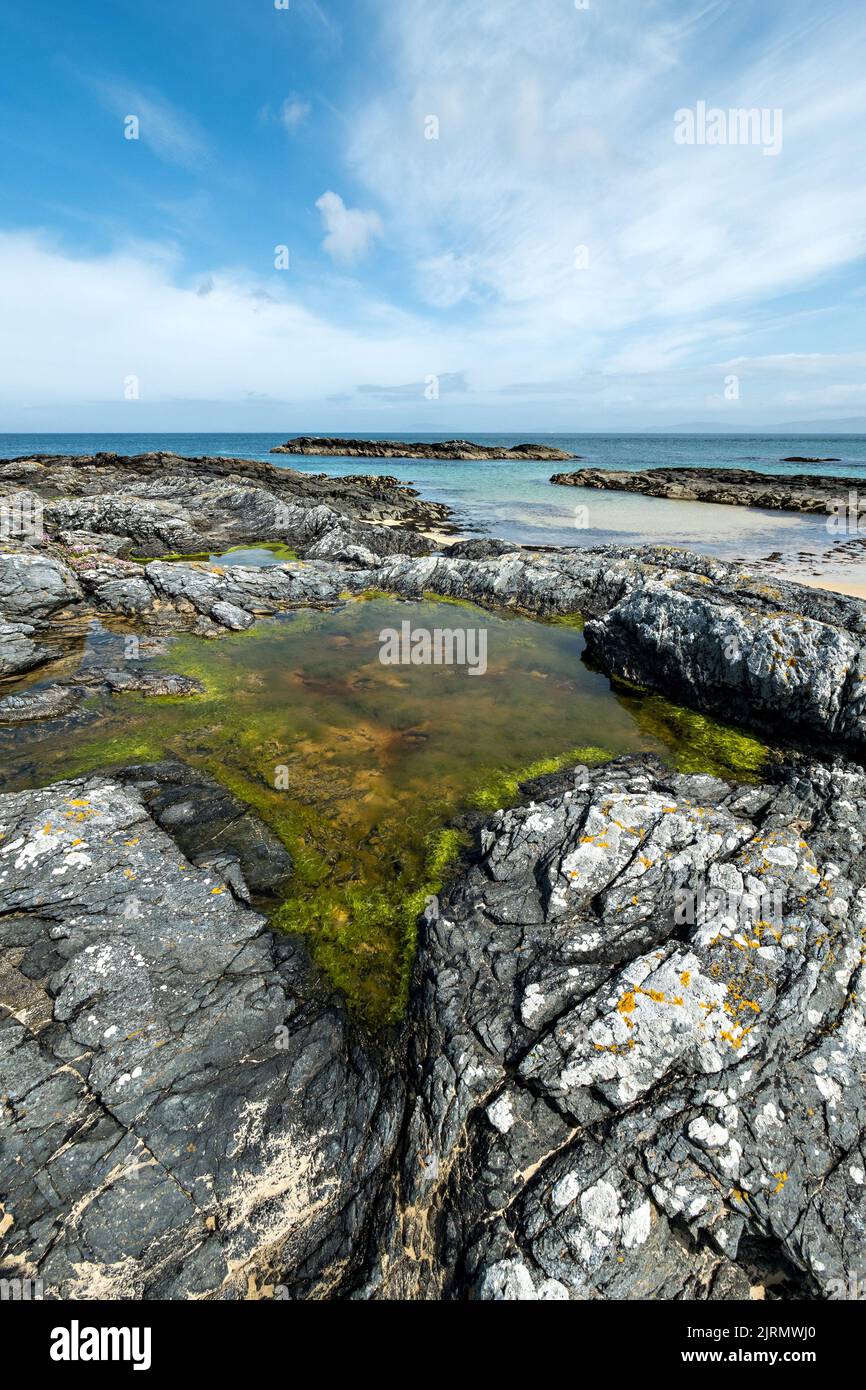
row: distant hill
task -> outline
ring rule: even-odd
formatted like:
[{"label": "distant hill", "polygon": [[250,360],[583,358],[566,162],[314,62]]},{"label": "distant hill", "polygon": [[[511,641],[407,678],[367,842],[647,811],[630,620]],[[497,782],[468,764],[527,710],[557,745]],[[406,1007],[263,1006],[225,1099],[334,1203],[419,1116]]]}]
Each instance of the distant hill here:
[{"label": "distant hill", "polygon": [[646,433],[673,434],[681,433],[760,434],[774,435],[779,434],[797,435],[811,433],[824,435],[833,434],[866,434],[866,416],[840,419],[797,421],[780,424],[760,425],[741,423],[734,425],[730,422],[696,421],[667,427],[655,426],[647,428]]}]

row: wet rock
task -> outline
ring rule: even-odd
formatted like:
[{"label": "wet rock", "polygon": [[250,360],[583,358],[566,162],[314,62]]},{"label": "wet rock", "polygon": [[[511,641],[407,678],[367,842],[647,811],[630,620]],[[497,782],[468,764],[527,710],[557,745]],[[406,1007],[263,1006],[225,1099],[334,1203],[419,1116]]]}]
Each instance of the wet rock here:
[{"label": "wet rock", "polygon": [[55,647],[48,647],[34,640],[36,629],[31,624],[5,622],[0,615],[0,677],[14,676],[32,670],[57,656],[60,651]]},{"label": "wet rock", "polygon": [[206,689],[202,682],[196,679],[178,674],[153,671],[140,668],[109,670],[101,671],[101,677],[112,692],[136,692],[151,696],[188,696],[204,694]]},{"label": "wet rock", "polygon": [[26,723],[32,721],[59,718],[77,708],[88,693],[87,687],[78,685],[66,685],[57,683],[6,696],[0,700],[0,723]]},{"label": "wet rock", "polygon": [[241,801],[209,775],[184,763],[167,760],[160,763],[133,765],[112,774],[122,783],[136,787],[155,822],[169,833],[188,858],[197,865],[210,865],[218,859],[233,860],[239,865],[244,882],[256,897],[277,897],[288,886],[293,869],[291,856],[277,836]]}]

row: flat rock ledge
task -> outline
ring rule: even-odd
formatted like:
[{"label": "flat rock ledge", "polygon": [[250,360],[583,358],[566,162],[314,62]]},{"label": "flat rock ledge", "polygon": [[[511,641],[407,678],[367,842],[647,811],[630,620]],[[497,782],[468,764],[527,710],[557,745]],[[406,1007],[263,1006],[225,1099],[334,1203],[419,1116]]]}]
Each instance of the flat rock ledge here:
[{"label": "flat rock ledge", "polygon": [[[664,498],[798,512],[832,514],[847,509],[849,493],[857,488],[857,479],[842,476],[773,474],[732,468],[659,467],[645,470],[608,470],[589,468],[552,475],[550,482],[585,488],[630,492]],[[818,462],[818,459],[806,459],[802,462]]]},{"label": "flat rock ledge", "polygon": [[323,456],[377,458],[412,458],[474,461],[495,460],[522,460],[557,461],[571,460],[579,456],[550,446],[534,443],[519,444],[514,446],[490,446],[464,440],[418,443],[406,443],[402,441],[346,439],[334,437],[314,437],[300,436],[271,449],[270,453],[283,453],[298,456]]},{"label": "flat rock ledge", "polygon": [[629,757],[591,771],[577,768],[526,788],[533,800],[486,823],[473,862],[425,914],[404,1034],[380,1045],[361,1037],[315,976],[298,942],[273,934],[218,868],[193,864],[148,809],[168,774],[141,768],[129,778],[93,777],[0,798],[0,1276],[44,1279],[46,1297],[458,1299],[486,1300],[828,1298],[861,1266],[866,1227],[866,1123],[863,934],[866,923],[866,777],[860,767],[792,759],[772,786],[749,788],[666,772],[653,758]]}]

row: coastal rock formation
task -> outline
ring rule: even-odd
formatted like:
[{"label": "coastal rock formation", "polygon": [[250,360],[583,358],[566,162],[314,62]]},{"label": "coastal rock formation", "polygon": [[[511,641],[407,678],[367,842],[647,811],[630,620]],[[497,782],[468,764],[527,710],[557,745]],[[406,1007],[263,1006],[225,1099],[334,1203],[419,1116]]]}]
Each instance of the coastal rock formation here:
[{"label": "coastal rock formation", "polygon": [[[552,475],[550,482],[585,488],[630,492],[677,500],[699,501],[777,510],[830,514],[847,509],[849,493],[857,488],[857,480],[852,478],[815,475],[782,475],[730,468],[659,467],[645,470],[609,470],[590,468]],[[819,462],[823,460],[793,459],[790,462]]]},{"label": "coastal rock formation", "polygon": [[[350,527],[359,522],[387,523],[386,531],[400,523],[405,535],[449,525],[448,508],[422,500],[414,489],[389,476],[350,476],[338,479],[261,462],[229,458],[186,458],[166,452],[128,457],[111,454],[84,456],[39,455],[6,463],[0,483],[0,495],[28,492],[44,504],[44,529],[75,553],[92,551],[94,535],[106,538],[101,553],[158,557],[168,554],[210,553],[260,539],[310,542],[307,530],[318,509]],[[417,554],[431,548],[421,535],[413,535]],[[380,539],[379,553],[389,553],[387,539]],[[403,549],[413,543],[403,539]]]},{"label": "coastal rock formation", "polygon": [[293,1297],[324,1297],[351,1268],[397,1134],[400,1111],[396,1088],[317,981],[299,944],[266,931],[263,919],[236,896],[224,870],[194,867],[146,810],[144,773],[141,786],[98,777],[0,798],[0,1275],[44,1279],[47,1298],[242,1297],[283,1282]]},{"label": "coastal rock formation", "polygon": [[127,617],[159,634],[188,630],[206,637],[245,629],[255,620],[299,606],[335,605],[347,596],[374,588],[412,599],[430,592],[495,608],[511,608],[537,616],[582,615],[591,659],[609,674],[674,696],[684,703],[762,729],[844,745],[860,757],[866,744],[866,608],[857,600],[757,576],[739,567],[665,546],[591,548],[540,552],[515,550],[496,540],[458,542],[454,552],[416,554],[434,543],[400,527],[348,521],[329,506],[292,507],[292,530],[308,560],[260,567],[160,560],[144,565],[104,554],[65,555],[47,540],[40,550],[0,555],[0,671],[12,676],[46,661],[60,619],[79,634],[89,619]]},{"label": "coastal rock formation", "polygon": [[367,1295],[481,1299],[656,1298],[749,1298],[750,1288],[793,1296],[825,1296],[858,1265],[866,1232],[863,958],[866,777],[855,767],[791,766],[780,786],[734,789],[712,778],[671,776],[648,759],[626,758],[591,773],[559,775],[535,786],[533,804],[497,814],[481,833],[481,858],[428,915],[419,951],[410,1015],[410,1103],[391,1246],[367,1285]]},{"label": "coastal rock formation", "polygon": [[[479,830],[475,850],[424,919],[403,1032],[376,1040],[362,1036],[295,940],[271,932],[259,910],[288,886],[295,868],[283,846],[246,806],[205,774],[176,762],[153,763],[0,796],[0,1277],[43,1278],[48,1297],[233,1297],[483,1299],[827,1297],[857,1273],[866,1231],[863,951],[866,911],[866,773],[829,753],[866,754],[866,606],[853,599],[754,576],[740,567],[660,546],[532,552],[489,539],[460,540],[449,552],[419,532],[435,515],[392,479],[327,480],[237,461],[92,458],[7,464],[3,481],[38,490],[47,530],[0,553],[0,719],[8,723],[88,718],[82,706],[94,688],[196,696],[197,682],[125,662],[124,633],[134,630],[141,657],[175,631],[214,637],[293,607],[331,605],[369,589],[409,598],[431,593],[544,618],[582,614],[590,659],[611,674],[820,749],[822,756],[791,755],[767,787],[736,787],[709,777],[675,775],[647,756],[559,774],[524,787],[527,804],[498,813]],[[148,557],[146,546],[180,538],[208,556],[227,544],[285,541],[304,559],[265,567]],[[23,689],[11,679],[78,645],[91,624],[88,661]]]},{"label": "coastal rock formation", "polygon": [[856,1268],[866,1231],[863,957],[866,893],[866,778],[859,768],[791,761],[774,786],[737,789],[713,778],[672,775],[651,758],[628,757],[592,771],[578,768],[529,785],[530,803],[495,815],[482,830],[475,860],[425,914],[404,1037],[385,1049],[358,1037],[340,1004],[323,991],[297,942],[271,933],[246,901],[239,875],[193,864],[176,844],[199,777],[162,764],[0,797],[0,1275],[44,1279],[47,1296],[516,1299],[826,1297]]},{"label": "coastal rock formation", "polygon": [[417,443],[406,443],[401,441],[347,439],[336,437],[317,437],[299,436],[271,449],[270,453],[283,453],[298,456],[317,456],[383,458],[413,458],[473,461],[496,460],[523,460],[564,461],[578,457],[568,452],[542,444],[520,444],[513,446],[491,446],[463,440]]},{"label": "coastal rock formation", "polygon": [[860,601],[782,581],[767,582],[736,566],[669,547],[607,547],[538,554],[520,552],[489,560],[452,559],[447,556],[385,561],[376,574],[376,586],[408,597],[429,591],[494,607],[512,607],[541,616],[580,612],[587,620],[584,631],[591,657],[605,672],[668,694],[697,709],[718,713],[746,725],[849,747],[861,756],[866,749],[866,608]]}]

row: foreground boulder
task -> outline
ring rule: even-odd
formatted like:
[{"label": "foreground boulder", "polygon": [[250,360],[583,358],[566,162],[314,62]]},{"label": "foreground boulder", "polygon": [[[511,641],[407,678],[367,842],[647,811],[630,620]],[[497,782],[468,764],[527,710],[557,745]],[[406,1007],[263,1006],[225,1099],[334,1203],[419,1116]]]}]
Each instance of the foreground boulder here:
[{"label": "foreground boulder", "polygon": [[175,841],[197,796],[218,794],[162,763],[0,799],[0,1275],[44,1279],[48,1297],[213,1297],[504,1299],[834,1297],[858,1269],[866,1232],[866,1039],[862,943],[866,919],[866,774],[851,765],[791,761],[774,786],[737,788],[712,778],[671,774],[652,758],[627,757],[590,772],[580,768],[525,787],[530,803],[495,815],[481,831],[477,859],[426,912],[403,1041],[385,1050],[359,1037],[294,940],[271,933],[246,901],[241,879],[187,859]]},{"label": "foreground boulder", "polygon": [[866,1231],[866,1043],[862,935],[866,918],[866,778],[858,768],[792,767],[779,787],[734,789],[712,778],[672,776],[650,759],[624,758],[587,776],[559,775],[535,787],[536,803],[496,815],[482,833],[482,858],[428,916],[418,956],[410,1015],[410,1103],[388,1256],[373,1266],[366,1295],[482,1299],[835,1297],[861,1265]]},{"label": "foreground boulder", "polygon": [[0,797],[0,1274],[43,1279],[47,1298],[244,1297],[283,1281],[292,1297],[325,1295],[351,1268],[367,1215],[394,1145],[399,1108],[370,1052],[358,1042],[341,1007],[328,1001],[298,944],[267,932],[262,918],[234,896],[224,877],[213,869],[195,868],[147,812],[141,790],[103,777]]}]

